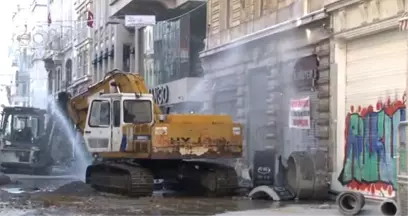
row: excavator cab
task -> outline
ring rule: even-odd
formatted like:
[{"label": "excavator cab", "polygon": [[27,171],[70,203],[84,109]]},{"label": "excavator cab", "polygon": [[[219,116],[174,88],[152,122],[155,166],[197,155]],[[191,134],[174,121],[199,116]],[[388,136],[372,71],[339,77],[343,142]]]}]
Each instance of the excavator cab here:
[{"label": "excavator cab", "polygon": [[84,137],[88,150],[93,153],[125,152],[130,149],[127,146],[127,138],[133,138],[134,128],[145,126],[150,129],[154,122],[153,97],[149,94],[119,93],[108,93],[106,94],[100,94],[98,97],[90,99],[88,113],[84,133]]}]

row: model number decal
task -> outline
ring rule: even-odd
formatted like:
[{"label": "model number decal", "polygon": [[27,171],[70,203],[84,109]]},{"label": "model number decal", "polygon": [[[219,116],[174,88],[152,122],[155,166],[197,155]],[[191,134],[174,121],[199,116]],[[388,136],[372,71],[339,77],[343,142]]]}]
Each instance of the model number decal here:
[{"label": "model number decal", "polygon": [[166,127],[156,127],[155,130],[155,135],[167,135],[168,133],[168,128]]}]

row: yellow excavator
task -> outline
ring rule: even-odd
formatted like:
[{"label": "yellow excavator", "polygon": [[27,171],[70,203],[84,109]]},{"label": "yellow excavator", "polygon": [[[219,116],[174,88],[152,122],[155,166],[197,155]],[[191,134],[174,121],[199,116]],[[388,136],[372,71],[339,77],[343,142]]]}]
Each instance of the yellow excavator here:
[{"label": "yellow excavator", "polygon": [[227,115],[173,114],[163,113],[155,103],[141,76],[133,73],[126,73],[116,70],[107,73],[103,80],[89,87],[87,91],[77,96],[72,97],[67,93],[59,93],[58,98],[58,103],[78,129],[82,132],[86,147],[93,157],[93,163],[86,168],[86,183],[99,190],[131,196],[148,196],[153,193],[154,179],[169,179],[176,182],[180,189],[219,196],[228,195],[234,192],[238,186],[237,174],[234,168],[210,159],[219,159],[238,158],[242,156],[242,125],[233,122],[232,117]]}]

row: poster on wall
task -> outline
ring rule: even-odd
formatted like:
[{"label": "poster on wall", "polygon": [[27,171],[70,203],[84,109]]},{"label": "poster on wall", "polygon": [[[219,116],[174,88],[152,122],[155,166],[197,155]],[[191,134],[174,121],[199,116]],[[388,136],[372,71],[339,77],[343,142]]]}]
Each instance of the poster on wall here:
[{"label": "poster on wall", "polygon": [[310,107],[310,97],[305,97],[307,98],[297,99],[291,99],[290,104],[289,122],[289,126],[290,128],[303,129],[309,129],[311,128]]}]

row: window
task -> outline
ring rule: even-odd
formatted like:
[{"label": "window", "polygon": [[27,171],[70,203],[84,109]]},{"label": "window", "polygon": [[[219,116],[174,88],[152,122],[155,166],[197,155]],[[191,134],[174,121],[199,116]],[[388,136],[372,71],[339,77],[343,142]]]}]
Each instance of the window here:
[{"label": "window", "polygon": [[72,78],[72,63],[71,59],[68,59],[65,66],[66,74],[65,73],[66,77],[66,82],[67,86],[71,84]]},{"label": "window", "polygon": [[112,117],[114,117],[113,121],[114,127],[120,127],[120,110],[121,112],[120,107],[120,101],[114,101],[113,104],[113,112],[114,116]]},{"label": "window", "polygon": [[124,100],[123,104],[124,108],[123,110],[124,112],[124,122],[127,123],[136,123],[140,124],[144,123],[148,123],[152,122],[153,118],[153,114],[152,105],[151,101],[145,100]]},{"label": "window", "polygon": [[61,89],[61,84],[60,86],[61,82],[61,70],[59,67],[56,72],[56,81],[55,79],[56,85],[56,91],[62,90]]},{"label": "window", "polygon": [[88,123],[90,127],[105,127],[110,125],[110,102],[108,101],[98,100],[94,100],[91,106],[91,110],[89,119],[89,123]]},{"label": "window", "polygon": [[77,57],[77,67],[76,76],[77,78],[81,76],[82,62],[82,55],[80,52]]},{"label": "window", "polygon": [[81,40],[81,27],[82,29],[81,24],[82,19],[81,15],[77,18],[77,22],[76,26],[77,30],[76,34],[77,42],[78,44]]},{"label": "window", "polygon": [[88,50],[85,50],[83,53],[83,61],[82,74],[83,76],[87,75],[88,69]]},{"label": "window", "polygon": [[128,72],[130,72],[130,52],[131,46],[129,45],[123,44],[123,71]]},{"label": "window", "polygon": [[12,115],[8,115],[5,119],[5,122],[3,123],[5,128],[4,129],[4,133],[6,137],[10,137],[12,132]]},{"label": "window", "polygon": [[40,136],[40,117],[38,116],[22,115],[8,115],[5,117],[6,121],[2,123],[5,127],[4,129],[5,137],[10,140],[31,141],[31,138],[36,138]]},{"label": "window", "polygon": [[146,26],[148,27],[145,27],[143,31],[144,31],[145,42],[144,45],[144,53],[147,54],[151,54],[153,51],[153,28],[150,26]]},{"label": "window", "polygon": [[26,83],[22,83],[21,85],[22,89],[21,92],[22,90],[22,96],[27,96],[28,95],[28,91],[27,84]]}]

